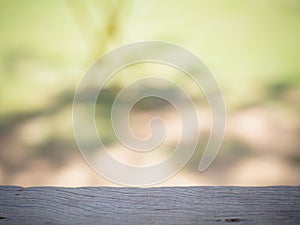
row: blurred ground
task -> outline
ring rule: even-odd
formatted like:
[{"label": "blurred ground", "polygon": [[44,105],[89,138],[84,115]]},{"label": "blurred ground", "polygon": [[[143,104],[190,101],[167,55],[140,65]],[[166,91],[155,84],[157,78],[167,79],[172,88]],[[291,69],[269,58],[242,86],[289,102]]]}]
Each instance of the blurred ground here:
[{"label": "blurred ground", "polygon": [[[201,141],[197,152],[187,166],[173,178],[159,185],[267,185],[300,184],[300,50],[300,2],[296,0],[231,1],[218,1],[218,4],[205,1],[186,1],[182,2],[166,1],[75,1],[0,0],[0,184],[10,184],[26,186],[41,185],[76,186],[101,185],[116,185],[101,178],[89,167],[80,154],[74,139],[72,127],[72,102],[76,87],[89,65],[106,51],[125,43],[144,40],[161,40],[178,44],[191,50],[202,58],[215,75],[224,93],[228,111],[227,128],[224,143],[216,160],[206,172],[202,173],[197,172],[197,167],[210,130],[210,116],[207,105],[201,94],[186,77],[179,77],[177,81],[186,88],[197,102],[197,106],[201,120]],[[138,135],[147,135],[143,122],[157,114],[166,118],[176,131],[176,116],[173,109],[163,104],[154,103],[159,106],[149,111],[146,103],[133,111],[132,124]],[[108,116],[97,116],[98,123],[107,125],[98,128],[114,157],[134,164],[153,163],[149,158],[124,153],[114,138]],[[122,87],[132,80],[139,77],[140,73],[132,71],[131,75],[121,75],[109,84],[103,94],[104,102],[98,104],[99,115],[103,112],[107,112],[113,98]],[[160,72],[156,67],[147,65],[135,71]],[[171,139],[176,139],[178,133],[169,133]],[[169,151],[168,146],[164,151]]]}]

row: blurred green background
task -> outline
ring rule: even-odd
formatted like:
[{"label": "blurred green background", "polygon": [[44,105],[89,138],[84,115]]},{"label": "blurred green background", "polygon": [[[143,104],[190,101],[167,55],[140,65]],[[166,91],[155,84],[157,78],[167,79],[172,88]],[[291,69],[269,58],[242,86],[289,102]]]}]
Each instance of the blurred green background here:
[{"label": "blurred green background", "polygon": [[[199,151],[182,171],[168,181],[159,185],[255,185],[300,184],[300,28],[300,0],[270,0],[254,1],[250,0],[190,1],[158,1],[54,0],[50,1],[42,0],[0,0],[0,184],[80,186],[95,185],[115,185],[103,179],[87,166],[76,146],[72,128],[72,102],[76,87],[89,66],[100,56],[113,48],[130,42],[146,40],[159,40],[178,44],[196,53],[209,67],[217,79],[224,93],[228,112],[227,129],[224,144],[218,157],[211,167],[204,173],[197,173],[197,164],[201,156],[201,146]],[[114,82],[105,88],[103,105],[99,105],[99,110],[109,111],[109,107],[118,90],[134,78],[138,78],[140,74],[131,71],[134,75],[116,77]],[[97,118],[108,126],[99,128],[107,144],[115,148],[112,131],[106,128],[110,126],[108,117]],[[136,119],[143,121],[146,103],[134,114]],[[178,81],[184,87],[191,87],[191,81],[187,78],[179,75]],[[199,112],[205,118],[208,109],[200,98],[199,103]],[[155,67],[148,65],[135,71],[156,71]],[[189,88],[190,94],[195,98],[201,95],[195,88]],[[164,106],[163,114],[168,114],[170,110]],[[209,124],[203,128],[204,133],[209,131]],[[159,67],[157,71],[166,70]]]}]

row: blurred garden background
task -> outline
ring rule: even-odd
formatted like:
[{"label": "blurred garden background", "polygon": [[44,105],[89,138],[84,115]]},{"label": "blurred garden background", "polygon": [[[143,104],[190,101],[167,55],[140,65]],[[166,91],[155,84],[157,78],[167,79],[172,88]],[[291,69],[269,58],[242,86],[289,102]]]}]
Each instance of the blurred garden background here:
[{"label": "blurred garden background", "polygon": [[[79,186],[102,185],[116,185],[102,178],[87,165],[77,148],[72,129],[72,105],[76,87],[90,65],[99,57],[111,49],[131,42],[147,40],[157,40],[171,42],[187,48],[199,56],[208,66],[216,77],[225,97],[227,109],[227,128],[223,146],[216,160],[204,173],[198,173],[197,168],[210,128],[209,109],[202,94],[187,77],[169,68],[159,65],[150,65],[138,66],[125,74],[117,74],[103,92],[104,101],[99,103],[99,131],[115,156],[121,160],[130,161],[130,155],[124,155],[114,137],[107,112],[115,96],[121,88],[133,80],[148,72],[166,75],[174,73],[178,82],[187,89],[197,103],[201,122],[202,138],[198,150],[188,164],[176,175],[160,185],[300,185],[300,0],[269,0],[255,1],[251,0],[185,1],[155,0],[151,1],[79,0],[26,0],[0,0],[0,184],[29,186],[38,185]],[[152,104],[146,101],[133,109],[132,125],[141,136],[145,135],[143,121],[151,116],[159,114],[171,123],[177,120],[174,113],[164,102],[157,100]],[[155,105],[153,109],[148,110],[148,105]]]}]

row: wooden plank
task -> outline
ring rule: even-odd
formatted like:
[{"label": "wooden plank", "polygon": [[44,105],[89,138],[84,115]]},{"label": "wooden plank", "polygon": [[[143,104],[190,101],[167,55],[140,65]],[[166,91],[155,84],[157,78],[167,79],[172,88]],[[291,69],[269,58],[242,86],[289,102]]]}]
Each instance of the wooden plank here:
[{"label": "wooden plank", "polygon": [[0,186],[0,224],[117,224],[217,224],[290,224],[300,224],[300,186],[253,187],[172,187],[150,188],[123,188],[101,187],[68,188],[52,187],[35,187],[25,188],[14,186]]}]

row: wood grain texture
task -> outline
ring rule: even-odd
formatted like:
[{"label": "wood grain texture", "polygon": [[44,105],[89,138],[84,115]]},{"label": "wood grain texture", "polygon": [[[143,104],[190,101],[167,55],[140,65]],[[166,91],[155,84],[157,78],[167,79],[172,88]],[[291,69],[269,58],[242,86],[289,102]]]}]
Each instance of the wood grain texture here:
[{"label": "wood grain texture", "polygon": [[208,225],[213,224],[217,225],[226,224],[300,224],[300,186],[254,187],[173,187],[151,188],[123,188],[101,187],[68,188],[52,187],[35,187],[25,188],[14,186],[0,186],[0,224],[107,224],[203,224]]}]

